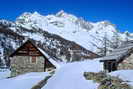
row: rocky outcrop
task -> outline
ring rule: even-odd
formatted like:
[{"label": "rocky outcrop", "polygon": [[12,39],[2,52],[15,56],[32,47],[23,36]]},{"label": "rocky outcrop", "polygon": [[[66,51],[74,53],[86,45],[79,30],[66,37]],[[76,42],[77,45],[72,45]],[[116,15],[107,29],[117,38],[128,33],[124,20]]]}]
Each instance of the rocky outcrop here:
[{"label": "rocky outcrop", "polygon": [[133,54],[129,55],[131,56],[125,58],[122,62],[118,64],[118,68],[119,70],[124,69],[133,69]]},{"label": "rocky outcrop", "polygon": [[87,80],[92,80],[97,83],[99,83],[98,89],[133,89],[132,86],[131,86],[121,79],[120,78],[108,75],[103,72],[96,73],[92,72],[86,72],[85,71],[84,76]]}]

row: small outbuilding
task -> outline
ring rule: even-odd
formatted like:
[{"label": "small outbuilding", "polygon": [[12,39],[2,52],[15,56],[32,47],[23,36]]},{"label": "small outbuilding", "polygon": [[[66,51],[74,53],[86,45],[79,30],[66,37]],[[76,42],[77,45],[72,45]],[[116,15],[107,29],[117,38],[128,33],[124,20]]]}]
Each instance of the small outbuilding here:
[{"label": "small outbuilding", "polygon": [[11,54],[9,58],[10,58],[11,74],[11,76],[15,76],[29,72],[42,72],[47,71],[53,69],[54,69],[59,66],[57,62],[52,58],[42,49],[37,46],[30,40],[27,41],[21,46]]},{"label": "small outbuilding", "polygon": [[104,66],[104,70],[108,72],[115,71],[115,70],[128,69],[133,69],[133,41],[129,41],[127,42],[123,42],[120,47],[119,47],[115,49],[109,54],[104,57],[101,58],[100,62],[103,62]]}]

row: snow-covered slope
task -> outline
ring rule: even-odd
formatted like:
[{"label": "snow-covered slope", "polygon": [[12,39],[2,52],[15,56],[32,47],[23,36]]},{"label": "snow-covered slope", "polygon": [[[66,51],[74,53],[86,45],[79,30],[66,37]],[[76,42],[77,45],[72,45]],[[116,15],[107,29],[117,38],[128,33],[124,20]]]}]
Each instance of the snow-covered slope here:
[{"label": "snow-covered slope", "polygon": [[3,79],[8,78],[6,77],[10,77],[10,75],[11,71],[8,69],[0,69],[0,80]]},{"label": "snow-covered slope", "polygon": [[109,73],[110,75],[118,77],[122,79],[129,84],[133,86],[133,80],[132,73],[133,75],[133,70],[120,70],[113,72]]},{"label": "snow-covered slope", "polygon": [[98,60],[92,60],[94,61],[89,60],[87,61],[80,62],[68,63],[63,66],[58,70],[57,71],[48,81],[47,84],[41,89],[97,89],[95,88],[99,85],[98,84],[93,82],[94,81],[89,80],[89,81],[84,78],[83,73],[86,72],[98,72],[102,70],[102,66],[99,62]]},{"label": "snow-covered slope", "polygon": [[[18,47],[26,40],[30,38],[31,39],[35,40],[39,47],[43,48],[50,56],[55,57],[58,59],[60,59],[66,61],[70,61],[71,58],[71,61],[74,61],[76,55],[73,53],[72,55],[72,50],[78,50],[78,55],[79,55],[77,60],[80,59],[82,58],[80,57],[84,57],[90,55],[91,52],[87,50],[81,46],[77,44],[76,43],[65,39],[57,35],[46,32],[48,31],[44,31],[41,29],[37,29],[33,28],[31,29],[27,29],[23,27],[16,25],[14,27],[8,24],[8,21],[2,21],[4,20],[0,21],[1,23],[0,27],[0,31],[2,36],[0,39],[1,45],[3,44],[5,46],[2,46],[0,52],[1,50],[1,54],[3,52],[2,56],[6,56],[8,57],[12,52],[13,51]],[[2,41],[4,40],[5,42]]]}]

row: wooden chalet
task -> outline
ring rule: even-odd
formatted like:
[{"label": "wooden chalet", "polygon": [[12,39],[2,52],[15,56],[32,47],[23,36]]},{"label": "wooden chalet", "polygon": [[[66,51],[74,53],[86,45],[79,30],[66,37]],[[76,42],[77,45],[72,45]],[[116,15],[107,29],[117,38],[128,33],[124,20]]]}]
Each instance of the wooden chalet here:
[{"label": "wooden chalet", "polygon": [[[133,41],[128,41],[130,42],[123,42],[121,46],[115,49],[109,54],[102,58],[101,58],[100,62],[103,62],[105,71],[111,72],[112,71],[123,69],[133,69],[133,55],[132,56],[133,52]],[[132,65],[130,65],[131,63]]]},{"label": "wooden chalet", "polygon": [[36,46],[32,41],[29,40],[27,41],[21,46],[10,55],[10,59],[11,71],[12,76],[14,76],[25,73],[30,72],[41,72],[46,71],[50,69],[53,69],[57,67],[58,63],[54,60],[42,49]]}]

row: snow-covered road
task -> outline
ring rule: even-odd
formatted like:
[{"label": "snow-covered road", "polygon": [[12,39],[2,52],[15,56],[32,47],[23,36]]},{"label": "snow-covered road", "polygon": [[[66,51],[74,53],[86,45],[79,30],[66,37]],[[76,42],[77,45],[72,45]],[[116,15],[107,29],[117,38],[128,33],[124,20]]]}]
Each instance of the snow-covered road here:
[{"label": "snow-covered road", "polygon": [[89,60],[88,61],[78,62],[68,63],[61,67],[48,81],[48,83],[41,89],[96,89],[98,85],[99,84],[95,83],[91,80],[86,80],[83,75],[84,72],[97,72],[101,71],[102,67],[102,66],[99,62],[98,60],[93,60],[95,61]]}]

